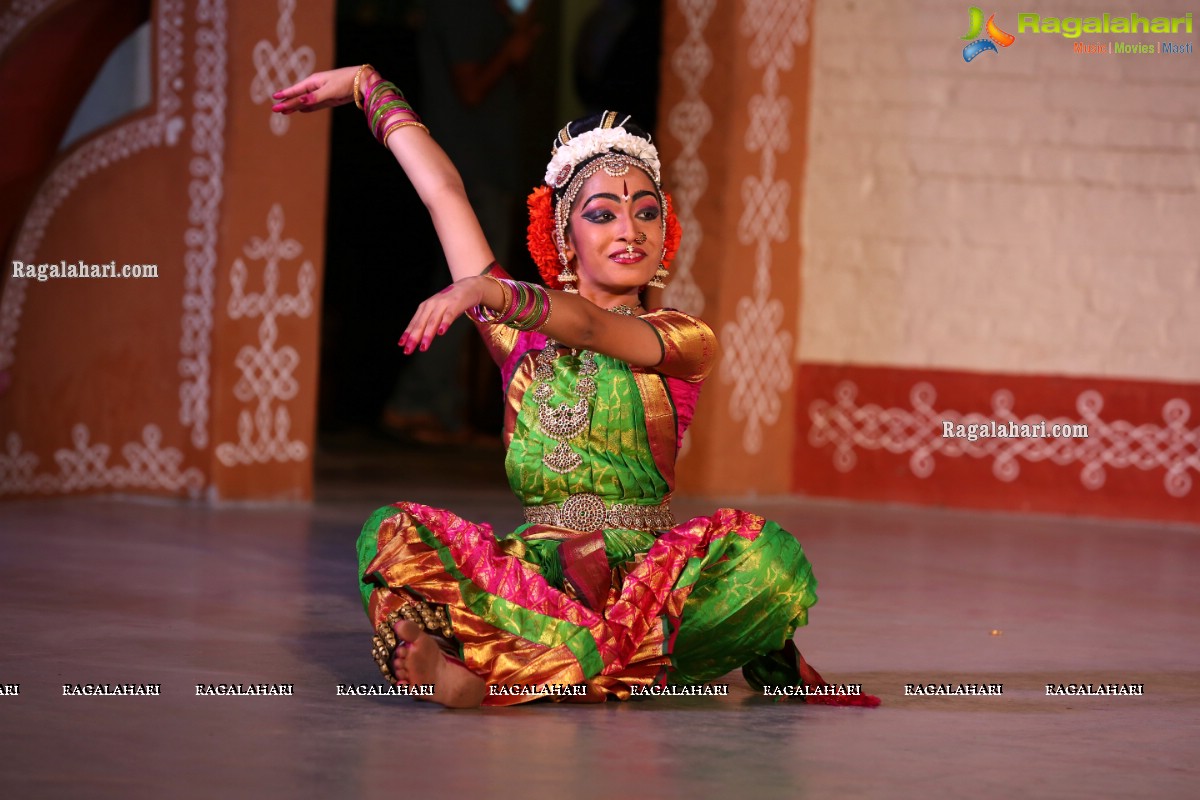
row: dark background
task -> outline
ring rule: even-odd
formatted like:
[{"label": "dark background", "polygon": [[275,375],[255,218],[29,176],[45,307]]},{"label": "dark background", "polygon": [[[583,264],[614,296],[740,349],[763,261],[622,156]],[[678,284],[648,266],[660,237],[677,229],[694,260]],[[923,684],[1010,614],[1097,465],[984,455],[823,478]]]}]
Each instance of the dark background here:
[{"label": "dark background", "polygon": [[[383,435],[380,416],[406,360],[396,342],[426,290],[426,274],[440,263],[441,253],[429,215],[392,155],[375,142],[360,112],[349,106],[333,111],[318,409],[319,432],[325,442],[339,435]],[[631,0],[624,12],[623,34],[606,49],[609,55],[597,61],[577,54],[577,46],[615,20],[623,2],[538,2],[532,10],[543,30],[528,63],[521,69],[520,149],[514,154],[525,188],[513,218],[513,252],[496,256],[520,280],[538,280],[536,269],[523,247],[526,226],[524,194],[540,183],[555,132],[572,116],[611,107],[631,113],[653,133],[659,86],[661,26],[661,0]],[[419,113],[422,103],[417,45],[423,29],[421,1],[343,0],[337,6],[336,65],[370,63],[402,89]],[[494,367],[473,336],[461,379],[468,390],[467,424],[476,431],[497,434],[501,426],[500,380]],[[588,15],[578,33],[564,29],[582,14]],[[572,108],[560,107],[565,80]]]}]

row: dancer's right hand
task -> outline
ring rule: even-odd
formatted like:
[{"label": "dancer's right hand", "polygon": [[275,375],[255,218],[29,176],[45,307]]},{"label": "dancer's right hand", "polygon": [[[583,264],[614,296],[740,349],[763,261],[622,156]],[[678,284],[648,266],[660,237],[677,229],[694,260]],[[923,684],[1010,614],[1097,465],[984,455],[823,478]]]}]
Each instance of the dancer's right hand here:
[{"label": "dancer's right hand", "polygon": [[[404,348],[405,355],[411,355],[415,350],[427,351],[435,336],[444,334],[452,323],[467,310],[485,302],[488,285],[500,287],[495,281],[481,276],[471,276],[456,281],[421,303],[397,344]],[[502,301],[503,296],[498,288],[493,290],[495,300]]]},{"label": "dancer's right hand", "polygon": [[[360,67],[355,66],[315,73],[293,85],[277,92],[272,96],[277,102],[272,107],[272,111],[289,115],[298,111],[305,113],[346,104],[353,102],[353,88],[354,78]],[[369,69],[364,71],[360,81],[367,77]]]}]

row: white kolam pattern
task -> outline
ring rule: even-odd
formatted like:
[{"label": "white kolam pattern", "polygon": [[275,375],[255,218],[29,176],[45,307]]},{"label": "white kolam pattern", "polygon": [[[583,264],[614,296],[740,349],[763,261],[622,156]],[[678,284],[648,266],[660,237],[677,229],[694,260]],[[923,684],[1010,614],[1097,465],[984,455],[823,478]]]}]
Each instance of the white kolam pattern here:
[{"label": "white kolam pattern", "polygon": [[[158,47],[157,105],[153,114],[116,127],[83,144],[56,167],[38,190],[18,231],[13,252],[16,259],[29,263],[37,263],[35,255],[43,240],[47,227],[62,204],[85,179],[146,149],[177,144],[185,122],[180,115],[183,59],[182,32],[182,0],[164,0],[158,22],[156,39]],[[0,303],[0,369],[6,369],[14,363],[21,315],[30,278],[9,277],[4,286],[4,296]]]},{"label": "white kolam pattern", "polygon": [[[922,381],[911,388],[909,409],[857,403],[858,385],[848,380],[835,386],[833,402],[822,399],[811,401],[807,412],[811,423],[807,441],[814,447],[833,446],[833,466],[842,473],[851,471],[857,462],[856,450],[884,450],[899,455],[909,454],[909,468],[917,478],[927,478],[934,472],[935,456],[993,458],[992,473],[999,481],[1012,482],[1019,476],[1021,459],[1032,463],[1046,461],[1065,467],[1080,466],[1080,481],[1088,490],[1098,490],[1105,485],[1108,469],[1162,470],[1164,489],[1171,497],[1185,497],[1192,491],[1192,472],[1200,472],[1200,427],[1188,427],[1191,411],[1188,401],[1176,397],[1164,403],[1161,423],[1134,424],[1123,419],[1107,420],[1102,417],[1103,395],[1094,389],[1081,392],[1076,399],[1077,418],[1016,415],[1014,394],[1005,388],[994,392],[990,414],[968,413],[936,408],[936,388]],[[993,421],[1001,423],[1060,425],[1086,424],[1088,438],[980,438],[973,442],[963,438],[943,438],[944,423],[988,425]]]},{"label": "white kolam pattern", "polygon": [[683,97],[667,113],[667,128],[680,144],[680,153],[669,166],[669,190],[673,199],[673,208],[684,233],[672,264],[665,294],[665,304],[698,316],[702,314],[705,303],[704,297],[694,277],[694,266],[703,238],[703,229],[694,212],[708,185],[708,173],[699,155],[700,144],[712,127],[713,116],[700,91],[713,66],[713,54],[704,37],[704,31],[716,5],[716,0],[679,0],[678,4],[687,26],[688,34],[670,57],[671,69],[684,85]]},{"label": "white kolam pattern", "polygon": [[246,345],[239,350],[235,363],[242,374],[232,390],[239,401],[253,407],[240,411],[238,421],[238,441],[219,444],[216,449],[217,458],[226,466],[306,460],[310,451],[304,442],[289,439],[291,420],[286,403],[297,396],[300,387],[293,373],[301,360],[298,351],[289,345],[277,346],[279,334],[276,318],[292,315],[305,319],[313,313],[316,272],[311,261],[304,261],[296,271],[296,293],[287,294],[279,292],[281,263],[298,260],[303,248],[297,240],[282,238],[285,216],[281,206],[275,203],[268,213],[266,238],[253,237],[243,250],[250,262],[262,262],[262,291],[247,293],[246,289],[251,270],[242,258],[235,260],[231,272],[232,291],[227,308],[231,320],[260,318],[257,347]]},{"label": "white kolam pattern", "polygon": [[109,464],[113,448],[106,444],[91,444],[88,426],[78,423],[71,430],[72,449],[64,448],[55,451],[54,458],[58,468],[57,472],[38,471],[39,459],[34,453],[22,452],[22,442],[18,433],[10,432],[6,438],[4,452],[0,453],[0,496],[42,493],[57,494],[100,489],[160,489],[175,492],[184,491],[193,498],[199,497],[205,483],[204,473],[194,467],[182,469],[183,454],[177,448],[163,447],[161,430],[156,425],[146,425],[143,429],[141,442],[130,442],[121,447],[124,464]]},{"label": "white kolam pattern", "polygon": [[771,296],[774,245],[785,242],[790,235],[791,191],[788,179],[777,177],[777,155],[790,148],[789,126],[792,112],[790,100],[780,93],[780,73],[793,69],[795,48],[808,41],[808,0],[747,0],[739,31],[752,40],[747,52],[751,67],[763,69],[762,92],[749,98],[749,124],[745,140],[746,151],[760,154],[760,173],[746,177],[742,186],[743,212],[738,225],[739,242],[754,247],[754,276],[750,294],[738,299],[735,320],[723,326],[721,337],[726,353],[719,372],[723,382],[733,384],[730,400],[730,416],[736,421],[745,421],[741,442],[746,453],[757,454],[763,446],[763,430],[779,421],[782,409],[782,394],[790,388],[792,380],[792,333],[784,329],[784,304]]},{"label": "white kolam pattern", "polygon": [[195,58],[196,72],[193,102],[189,195],[191,202],[184,240],[185,289],[182,311],[179,372],[181,376],[179,422],[190,430],[191,443],[199,450],[209,447],[209,428],[214,291],[220,209],[224,184],[224,155],[225,113],[227,101],[227,13],[224,0],[199,0],[196,14],[201,26],[197,29]]},{"label": "white kolam pattern", "polygon": [[[192,145],[189,226],[184,236],[186,277],[183,303],[181,352],[180,423],[192,427],[192,443],[200,449],[208,446],[209,354],[211,350],[213,280],[223,169],[227,15],[224,0],[200,0],[197,6],[196,65]],[[178,145],[186,123],[181,114],[184,0],[159,0],[156,19],[157,108],[154,114],[116,127],[81,146],[54,170],[37,194],[17,238],[15,254],[35,253],[55,212],[85,178],[147,148]],[[126,464],[109,464],[113,446],[90,443],[90,429],[81,423],[71,426],[72,447],[54,451],[58,472],[37,472],[40,461],[36,454],[25,452],[18,433],[8,432],[0,459],[0,494],[63,493],[102,488],[160,489],[200,496],[206,476],[198,468],[181,469],[184,454],[177,448],[163,447],[161,427],[150,423],[143,427],[141,440],[120,446]],[[15,362],[16,337],[28,279],[8,279],[0,305],[0,370]],[[13,8],[38,6],[29,2]],[[10,31],[0,27],[0,37]]]},{"label": "white kolam pattern", "polygon": [[16,0],[0,17],[0,53],[1,55],[26,27],[52,5],[57,0]]},{"label": "white kolam pattern", "polygon": [[[279,16],[276,26],[277,45],[265,39],[256,42],[253,51],[253,62],[256,72],[251,82],[250,91],[251,100],[257,105],[274,103],[272,95],[281,88],[292,85],[315,70],[315,51],[308,46],[293,47],[295,28],[293,16],[296,5],[295,0],[278,0]],[[289,127],[290,117],[268,111],[269,124],[272,131],[277,136],[285,135]]]}]

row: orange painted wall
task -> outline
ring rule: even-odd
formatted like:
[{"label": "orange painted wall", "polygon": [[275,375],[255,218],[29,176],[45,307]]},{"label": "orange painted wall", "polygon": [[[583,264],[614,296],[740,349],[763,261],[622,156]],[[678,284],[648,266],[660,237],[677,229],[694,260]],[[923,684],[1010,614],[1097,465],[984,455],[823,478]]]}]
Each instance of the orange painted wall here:
[{"label": "orange painted wall", "polygon": [[[0,497],[118,490],[225,499],[291,499],[311,496],[320,281],[324,232],[328,120],[315,118],[283,125],[269,113],[268,92],[332,59],[333,1],[232,3],[227,0],[158,0],[151,11],[154,96],[150,107],[80,140],[50,164],[11,239],[0,307]],[[45,280],[13,275],[13,263],[154,264],[158,277],[141,279],[70,278]],[[55,6],[8,2],[0,6],[19,42],[52,22]],[[9,53],[0,49],[0,69]]]}]

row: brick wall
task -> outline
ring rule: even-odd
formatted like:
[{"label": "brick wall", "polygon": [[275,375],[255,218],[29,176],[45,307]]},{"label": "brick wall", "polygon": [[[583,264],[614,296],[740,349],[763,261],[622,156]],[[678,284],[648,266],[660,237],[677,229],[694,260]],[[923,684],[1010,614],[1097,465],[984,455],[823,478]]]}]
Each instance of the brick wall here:
[{"label": "brick wall", "polygon": [[[1179,0],[1145,3],[1054,0],[983,7],[1016,41],[964,62],[969,4],[926,1],[888,5],[851,0],[821,0],[814,5],[809,153],[802,220],[801,308],[796,356],[797,420],[792,490],[804,494],[964,507],[1187,521],[1200,521],[1200,100],[1200,55],[1078,54],[1073,44],[1165,40],[1196,45],[1195,18],[1192,35],[1100,34],[1077,38],[1020,31],[1017,13],[1083,17],[1098,15],[1182,16],[1193,9]],[[1085,426],[1086,435],[999,437],[972,441],[944,434],[946,421],[979,425],[1048,422]]]},{"label": "brick wall", "polygon": [[1013,46],[963,62],[961,37],[969,27],[966,4],[918,1],[881,14],[882,5],[853,0],[820,0],[814,7],[811,123],[804,217],[803,290],[797,356],[801,362],[884,365],[1007,373],[1102,376],[1188,382],[1200,379],[1200,55],[1088,55],[1072,53],[1072,41],[1197,41],[1199,35],[1090,35],[1073,40],[1054,35],[1017,34],[1016,13],[1023,10],[1064,16],[1137,11],[1144,16],[1180,16],[1196,8],[1181,1],[1003,4],[996,21],[1017,38]]}]

